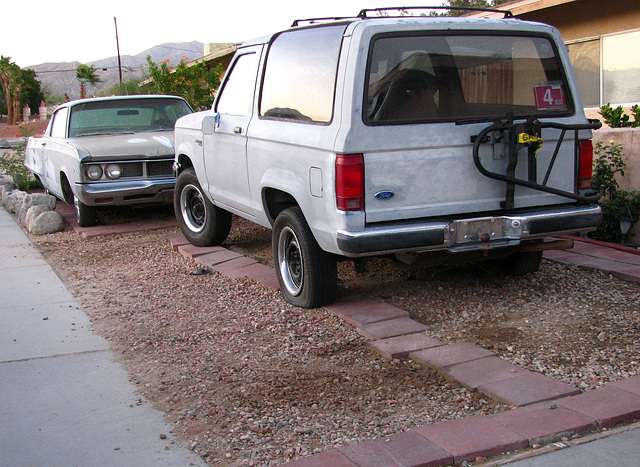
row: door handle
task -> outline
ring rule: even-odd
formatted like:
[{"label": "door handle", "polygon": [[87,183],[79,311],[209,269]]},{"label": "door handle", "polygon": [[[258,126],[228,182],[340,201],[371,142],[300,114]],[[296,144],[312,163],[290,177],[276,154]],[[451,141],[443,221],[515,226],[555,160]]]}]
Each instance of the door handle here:
[{"label": "door handle", "polygon": [[243,130],[243,128],[238,126],[234,128],[234,133],[238,134],[242,134]]}]

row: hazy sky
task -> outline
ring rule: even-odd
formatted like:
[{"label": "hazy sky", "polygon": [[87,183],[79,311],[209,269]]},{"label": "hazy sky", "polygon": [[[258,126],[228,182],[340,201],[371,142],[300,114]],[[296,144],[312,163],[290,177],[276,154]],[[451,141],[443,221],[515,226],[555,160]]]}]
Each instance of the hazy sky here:
[{"label": "hazy sky", "polygon": [[[198,41],[203,42],[241,42],[289,27],[294,19],[313,17],[354,16],[364,7],[386,6],[395,2],[372,2],[368,0],[252,0],[248,1],[238,0],[189,0],[161,2],[133,0],[80,1],[74,0],[33,0],[24,4],[18,1],[4,0],[2,7],[2,24],[0,28],[0,55],[8,56],[21,67],[48,62],[66,62],[77,61],[84,63],[117,55],[114,21],[116,16],[121,55],[135,55],[161,43]],[[401,5],[441,4],[442,0],[418,1],[403,1]]]}]

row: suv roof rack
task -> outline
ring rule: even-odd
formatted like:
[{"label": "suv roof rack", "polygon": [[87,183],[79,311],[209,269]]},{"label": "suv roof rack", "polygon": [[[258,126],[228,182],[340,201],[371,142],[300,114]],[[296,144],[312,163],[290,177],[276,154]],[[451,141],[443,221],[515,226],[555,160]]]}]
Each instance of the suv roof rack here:
[{"label": "suv roof rack", "polygon": [[295,19],[291,27],[298,27],[302,22],[312,24],[316,22],[332,21],[336,21],[352,19],[370,19],[396,17],[403,17],[403,15],[399,15],[391,16],[387,15],[373,16],[368,16],[368,13],[375,12],[379,13],[394,10],[402,12],[407,12],[410,10],[452,10],[467,11],[471,12],[475,11],[482,12],[503,13],[505,18],[514,18],[514,16],[510,10],[505,10],[488,8],[472,7],[435,6],[410,6],[406,7],[392,7],[369,9],[362,9],[356,17],[326,17],[302,19]]},{"label": "suv roof rack", "polygon": [[[367,16],[367,12],[383,12],[391,10],[395,10],[408,12],[410,10],[452,10],[467,11],[471,12],[476,11],[484,12],[503,13],[505,18],[513,18],[514,16],[511,11],[498,9],[475,7],[465,7],[443,6],[408,6],[406,7],[393,7],[369,9],[364,9],[359,12],[358,18],[378,18],[376,17]],[[386,18],[390,16],[382,16]]]}]

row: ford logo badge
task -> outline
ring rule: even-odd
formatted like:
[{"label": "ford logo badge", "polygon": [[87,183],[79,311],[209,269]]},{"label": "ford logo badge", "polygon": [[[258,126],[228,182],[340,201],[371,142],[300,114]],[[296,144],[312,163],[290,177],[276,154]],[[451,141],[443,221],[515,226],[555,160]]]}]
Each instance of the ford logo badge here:
[{"label": "ford logo badge", "polygon": [[374,194],[374,196],[378,199],[383,200],[387,200],[393,198],[396,194],[392,191],[381,191]]}]

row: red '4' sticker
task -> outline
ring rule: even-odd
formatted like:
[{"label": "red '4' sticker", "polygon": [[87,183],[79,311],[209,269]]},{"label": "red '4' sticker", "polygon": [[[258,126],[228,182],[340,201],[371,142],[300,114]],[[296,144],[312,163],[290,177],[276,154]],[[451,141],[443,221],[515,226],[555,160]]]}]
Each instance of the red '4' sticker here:
[{"label": "red '4' sticker", "polygon": [[535,102],[538,110],[559,110],[566,109],[566,104],[565,95],[561,84],[547,84],[534,87]]}]

